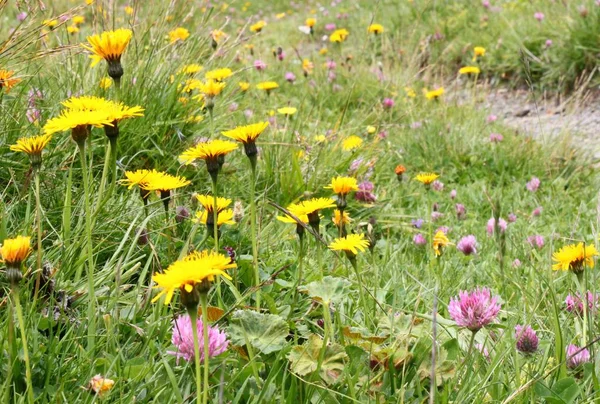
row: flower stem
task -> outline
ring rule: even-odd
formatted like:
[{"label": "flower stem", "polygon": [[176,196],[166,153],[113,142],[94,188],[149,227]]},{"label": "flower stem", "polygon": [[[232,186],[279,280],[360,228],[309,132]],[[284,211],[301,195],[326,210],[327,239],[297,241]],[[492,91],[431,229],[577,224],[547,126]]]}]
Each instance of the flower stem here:
[{"label": "flower stem", "polygon": [[[212,178],[213,207],[213,227],[214,249],[215,253],[219,253],[219,239],[218,218],[218,214],[217,183],[217,176],[211,176]],[[219,307],[224,308],[221,296],[221,281],[219,277],[216,281],[217,296]]]},{"label": "flower stem", "polygon": [[39,169],[35,169],[34,176],[35,185],[36,203],[37,244],[37,272],[34,292],[34,296],[33,300],[36,302],[40,286],[41,271],[42,265],[42,232],[41,211],[40,186]]},{"label": "flower stem", "polygon": [[104,193],[106,182],[110,168],[111,154],[111,147],[107,146],[105,149],[105,155],[102,175],[97,195],[97,204],[96,209],[98,210],[100,208]]},{"label": "flower stem", "polygon": [[85,147],[84,142],[78,142],[82,173],[84,192],[85,224],[86,240],[88,275],[88,323],[87,327],[88,333],[88,351],[93,354],[95,346],[95,334],[96,330],[95,317],[95,302],[94,279],[93,247],[91,234],[92,232],[92,214],[90,204],[89,183],[87,168],[86,164]]},{"label": "flower stem", "polygon": [[298,264],[297,279],[294,285],[293,298],[292,305],[290,311],[289,318],[291,319],[293,315],[297,303],[298,291],[299,286],[302,281],[302,277],[304,250],[304,237],[300,237],[299,241]]},{"label": "flower stem", "polygon": [[200,396],[202,389],[201,385],[200,360],[197,319],[198,315],[197,308],[188,308],[188,315],[189,313],[192,329],[194,349],[195,371],[196,386],[197,392],[196,396],[198,404],[202,404],[201,395]]},{"label": "flower stem", "polygon": [[250,198],[251,206],[251,226],[252,248],[254,275],[255,287],[257,288],[256,293],[256,307],[260,310],[261,300],[261,293],[259,287],[260,282],[258,256],[258,241],[256,217],[256,197],[255,193],[256,185],[256,161],[251,159],[251,200]]},{"label": "flower stem", "polygon": [[207,294],[203,292],[200,296],[201,300],[202,316],[203,329],[204,353],[204,375],[203,398],[203,403],[206,404],[208,403],[209,375],[209,360],[210,356],[209,347],[208,322],[208,311]]},{"label": "flower stem", "polygon": [[33,387],[32,383],[30,362],[27,343],[25,325],[24,319],[19,297],[19,291],[18,287],[14,286],[12,290],[16,312],[20,330],[23,349],[23,352],[26,369],[27,397],[30,404],[34,403]]}]

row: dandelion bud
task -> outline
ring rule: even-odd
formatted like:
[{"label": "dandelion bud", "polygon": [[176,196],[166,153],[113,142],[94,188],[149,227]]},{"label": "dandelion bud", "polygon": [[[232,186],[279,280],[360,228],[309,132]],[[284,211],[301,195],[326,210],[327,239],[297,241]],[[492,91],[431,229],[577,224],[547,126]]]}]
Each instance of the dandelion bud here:
[{"label": "dandelion bud", "polygon": [[190,213],[188,209],[184,206],[177,206],[176,209],[176,214],[175,219],[177,223],[181,223],[183,222],[190,217]]},{"label": "dandelion bud", "polygon": [[237,201],[234,203],[233,214],[233,218],[236,223],[240,223],[242,220],[244,216],[244,208],[241,201]]},{"label": "dandelion bud", "polygon": [[105,132],[105,135],[110,139],[116,139],[119,135],[119,129],[117,121],[112,121],[112,126],[108,125],[104,125],[103,127]]},{"label": "dandelion bud", "polygon": [[148,244],[149,240],[148,233],[146,228],[142,228],[139,232],[138,241],[137,240],[138,245],[142,246]]},{"label": "dandelion bud", "polygon": [[108,74],[117,84],[120,80],[120,79],[123,75],[123,68],[120,62],[121,61],[116,60],[114,61],[109,61],[108,64]]}]

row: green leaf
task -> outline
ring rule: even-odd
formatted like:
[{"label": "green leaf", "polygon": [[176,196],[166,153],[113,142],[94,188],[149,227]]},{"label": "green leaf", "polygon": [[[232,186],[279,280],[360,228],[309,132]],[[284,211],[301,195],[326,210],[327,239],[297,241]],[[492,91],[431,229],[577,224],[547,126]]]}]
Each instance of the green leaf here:
[{"label": "green leaf", "polygon": [[545,399],[546,402],[553,403],[563,403],[569,404],[575,402],[581,392],[579,386],[574,378],[570,377],[566,377],[557,381],[557,382],[553,384],[551,388],[547,387],[543,382],[536,383],[534,390],[537,396]]},{"label": "green leaf", "polygon": [[289,334],[289,328],[287,323],[280,316],[269,314],[264,314],[248,310],[239,310],[233,313],[231,325],[229,327],[229,336],[233,344],[242,346],[248,343],[265,354],[267,354],[281,350],[286,344],[286,338]]},{"label": "green leaf", "polygon": [[[454,377],[456,372],[456,366],[454,361],[448,360],[448,353],[445,348],[440,348],[438,357],[436,358],[435,371],[435,376],[436,384],[439,388],[445,381]],[[418,370],[418,374],[421,380],[424,380],[430,378],[431,368],[431,358],[429,354],[429,357],[421,363]]]},{"label": "green leaf", "polygon": [[320,300],[326,304],[333,302],[336,303],[344,299],[348,294],[348,289],[352,282],[338,277],[326,276],[321,280],[312,282],[305,286],[304,288],[311,298]]},{"label": "green leaf", "polygon": [[[312,334],[304,345],[296,346],[292,349],[288,355],[292,371],[301,377],[317,371],[319,361],[320,353],[323,346],[323,341],[318,335]],[[349,358],[342,346],[338,344],[330,344],[325,349],[324,356],[319,373],[320,377],[328,384],[335,383],[343,372],[345,361]]]}]

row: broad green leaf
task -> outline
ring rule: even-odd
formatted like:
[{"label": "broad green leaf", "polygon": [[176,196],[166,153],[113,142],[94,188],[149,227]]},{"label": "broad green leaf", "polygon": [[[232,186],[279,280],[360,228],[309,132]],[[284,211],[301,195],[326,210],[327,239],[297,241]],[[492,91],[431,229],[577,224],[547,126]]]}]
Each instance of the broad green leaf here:
[{"label": "broad green leaf", "polygon": [[[323,341],[318,335],[312,334],[304,345],[295,346],[288,355],[292,371],[300,376],[304,376],[317,370],[319,361],[320,353],[323,346]],[[338,344],[330,344],[325,349],[324,356],[319,373],[320,377],[328,384],[336,382],[344,368],[344,364],[348,357],[343,347]]]},{"label": "broad green leaf", "polygon": [[327,276],[321,280],[312,282],[305,286],[304,288],[311,298],[319,300],[327,304],[332,302],[336,303],[347,297],[349,287],[351,282],[342,278]]},{"label": "broad green leaf", "polygon": [[[445,381],[454,377],[456,372],[456,366],[454,361],[448,360],[448,353],[444,348],[440,348],[438,357],[436,358],[435,373],[436,384],[439,388]],[[421,380],[424,380],[430,378],[431,372],[431,356],[430,356],[420,364],[418,371],[418,374]]]},{"label": "broad green leaf", "polygon": [[286,338],[289,333],[289,328],[287,323],[280,316],[269,314],[264,314],[248,310],[239,310],[233,313],[231,324],[229,327],[229,336],[232,343],[243,347],[248,342],[255,348],[266,354],[272,353],[282,349],[286,344]]}]

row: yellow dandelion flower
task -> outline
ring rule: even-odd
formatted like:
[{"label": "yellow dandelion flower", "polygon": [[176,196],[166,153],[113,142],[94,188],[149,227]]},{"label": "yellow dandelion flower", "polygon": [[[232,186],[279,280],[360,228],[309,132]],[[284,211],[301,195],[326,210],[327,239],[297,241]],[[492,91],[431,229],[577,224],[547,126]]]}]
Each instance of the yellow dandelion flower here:
[{"label": "yellow dandelion flower", "polygon": [[108,119],[112,122],[120,122],[121,120],[144,116],[144,109],[140,106],[129,107],[121,103],[117,104],[118,103],[111,102],[109,106],[105,110],[108,116]]},{"label": "yellow dandelion flower", "polygon": [[250,83],[246,82],[239,82],[238,85],[240,89],[242,92],[246,92],[250,87]]},{"label": "yellow dandelion flower", "polygon": [[80,136],[87,136],[87,130],[89,126],[102,127],[107,125],[112,126],[112,122],[108,117],[107,112],[102,110],[94,111],[68,110],[63,112],[58,116],[47,121],[43,128],[45,134],[50,135],[59,132],[70,130],[74,130],[78,132],[75,136],[76,141],[81,140]]},{"label": "yellow dandelion flower", "polygon": [[305,21],[305,25],[311,28],[313,28],[316,24],[316,19],[314,18],[307,18]]},{"label": "yellow dandelion flower", "polygon": [[42,24],[43,25],[51,29],[55,28],[58,24],[58,20],[52,19],[47,19],[43,21]]},{"label": "yellow dandelion flower", "polygon": [[596,248],[593,244],[588,245],[584,245],[584,243],[577,243],[579,244],[568,245],[563,247],[558,251],[553,254],[552,259],[557,262],[553,264],[553,270],[571,270],[576,273],[583,271],[585,267],[592,268],[594,267],[594,261],[593,257],[598,256],[598,252]]},{"label": "yellow dandelion flower", "polygon": [[384,28],[381,24],[377,24],[375,23],[370,25],[369,24],[368,31],[370,33],[372,33],[376,35],[380,34],[384,32]]},{"label": "yellow dandelion flower", "polygon": [[293,107],[285,107],[277,109],[277,111],[279,114],[286,115],[288,116],[293,115],[297,112],[297,108]]},{"label": "yellow dandelion flower", "polygon": [[107,89],[111,87],[112,85],[112,79],[108,77],[105,77],[100,80],[99,87],[102,89]]},{"label": "yellow dandelion flower", "polygon": [[250,26],[250,30],[253,32],[261,32],[264,27],[266,26],[266,22],[262,20]]},{"label": "yellow dandelion flower", "polygon": [[474,75],[480,74],[480,70],[479,67],[473,66],[466,66],[459,69],[459,74],[463,75],[466,74],[476,74]]},{"label": "yellow dandelion flower", "polygon": [[155,170],[151,170],[141,169],[142,170],[130,171],[125,171],[125,178],[119,181],[120,184],[128,187],[128,189],[132,189],[135,186],[139,186],[142,190],[146,187],[153,177],[157,177],[161,175],[161,173]]},{"label": "yellow dandelion flower", "polygon": [[444,93],[444,88],[442,87],[439,88],[435,90],[427,91],[425,93],[425,97],[429,100],[436,100],[440,98]]},{"label": "yellow dandelion flower", "polygon": [[219,139],[215,139],[208,142],[199,144],[188,149],[181,154],[178,158],[186,165],[193,163],[197,159],[207,160],[207,162],[216,161],[217,157],[223,156],[237,149],[238,145],[233,142]]},{"label": "yellow dandelion flower", "polygon": [[351,177],[347,177],[337,176],[332,179],[330,185],[326,186],[325,189],[332,189],[335,194],[342,195],[344,196],[348,194],[353,191],[358,191],[358,186],[356,178]]},{"label": "yellow dandelion flower", "polygon": [[328,49],[325,47],[323,47],[319,49],[319,54],[322,55],[326,55],[328,53]]},{"label": "yellow dandelion flower", "polygon": [[309,200],[303,201],[297,204],[294,209],[297,213],[302,214],[310,215],[318,212],[323,209],[335,207],[335,200],[331,198],[326,198],[322,197],[320,198],[313,198]]},{"label": "yellow dandelion flower", "polygon": [[314,64],[308,59],[303,59],[302,63],[302,67],[303,71],[307,74],[311,74],[314,68]]},{"label": "yellow dandelion flower", "polygon": [[278,83],[277,83],[273,81],[265,81],[267,82],[262,82],[257,84],[256,87],[258,89],[267,91],[268,94],[270,91],[275,89],[279,87]]},{"label": "yellow dandelion flower", "polygon": [[450,242],[449,240],[446,236],[444,232],[440,230],[435,233],[433,240],[433,248],[436,255],[436,256],[440,256],[442,253],[442,249],[451,243]]},{"label": "yellow dandelion flower", "polygon": [[176,72],[179,74],[193,75],[199,72],[203,69],[203,66],[198,64],[189,64],[184,66]]},{"label": "yellow dandelion flower", "polygon": [[[89,45],[83,45],[81,46],[91,52],[90,58],[92,59],[92,67],[98,64],[100,61],[105,60],[109,63],[109,75],[110,73],[110,66],[113,65],[120,64],[120,60],[132,37],[132,31],[128,29],[118,29],[114,31],[106,31],[99,35],[88,36],[87,39]],[[121,69],[121,76],[122,74],[122,67]]]},{"label": "yellow dandelion flower", "polygon": [[200,115],[191,115],[193,116],[189,116],[186,120],[186,123],[198,123],[203,121],[204,120],[204,116]]},{"label": "yellow dandelion flower", "polygon": [[415,177],[415,181],[416,180],[427,186],[429,185],[438,178],[440,176],[434,173],[420,173]]},{"label": "yellow dandelion flower", "polygon": [[407,97],[411,98],[415,98],[417,94],[416,95],[416,91],[410,87],[405,87],[404,90],[406,94]]},{"label": "yellow dandelion flower", "polygon": [[178,27],[168,33],[170,43],[173,43],[181,41],[182,42],[186,40],[190,35],[190,33],[187,29],[182,27]]},{"label": "yellow dandelion flower", "polygon": [[80,96],[78,97],[72,97],[66,100],[61,103],[67,110],[76,111],[98,111],[107,109],[113,102],[105,99],[106,98],[91,96]]},{"label": "yellow dandelion flower", "polygon": [[363,142],[362,138],[361,138],[357,136],[353,135],[343,140],[342,147],[344,151],[352,151],[357,149],[361,146]]},{"label": "yellow dandelion flower", "polygon": [[221,134],[231,139],[236,140],[245,144],[254,142],[263,131],[270,125],[267,121],[243,126],[239,126],[231,130],[225,131]]},{"label": "yellow dandelion flower", "polygon": [[30,237],[18,236],[16,238],[10,239],[5,239],[3,243],[0,247],[0,257],[7,267],[18,268],[21,264],[28,256],[31,251],[30,242]]},{"label": "yellow dandelion flower", "polygon": [[183,187],[188,185],[192,182],[181,176],[175,176],[162,172],[160,172],[154,175],[150,175],[145,183],[140,183],[139,186],[143,189],[149,191],[158,191],[162,193]]},{"label": "yellow dandelion flower", "polygon": [[[231,225],[237,223],[233,219],[234,214],[232,209],[225,209],[217,214],[217,228],[224,224]],[[213,213],[205,210],[196,212],[196,217],[192,220],[197,223],[206,225],[209,220],[212,224],[213,217]]]},{"label": "yellow dandelion flower", "polygon": [[76,25],[72,25],[67,27],[67,32],[72,35],[77,33],[81,30]]},{"label": "yellow dandelion flower", "polygon": [[341,28],[343,29],[338,29],[333,32],[330,36],[329,38],[330,42],[339,43],[344,42],[347,38],[349,34],[348,30]]},{"label": "yellow dandelion flower", "polygon": [[189,293],[198,285],[202,284],[206,281],[213,282],[216,277],[221,276],[231,280],[231,278],[225,271],[228,269],[235,268],[236,264],[231,262],[230,257],[214,252],[203,251],[192,253],[184,258],[173,263],[162,273],[155,273],[152,278],[156,284],[155,288],[162,289],[152,301],[153,303],[165,295],[165,304],[168,305],[171,301],[174,294],[175,290],[179,289]]},{"label": "yellow dandelion flower", "polygon": [[287,13],[284,12],[276,14],[276,18],[279,19],[281,19],[285,17],[287,15],[285,14]]},{"label": "yellow dandelion flower", "polygon": [[7,93],[17,84],[22,80],[14,77],[14,71],[4,70],[5,69],[0,69],[0,90],[1,90],[5,89]]},{"label": "yellow dandelion flower", "polygon": [[[214,211],[214,195],[203,195],[201,194],[196,196],[196,198],[201,205],[202,205],[205,210],[212,214]],[[217,197],[217,213],[219,213],[226,209],[231,204],[232,200],[227,198],[221,197]]]},{"label": "yellow dandelion flower", "polygon": [[325,135],[316,135],[314,138],[314,140],[318,143],[322,143],[327,141],[327,139]]},{"label": "yellow dandelion flower", "polygon": [[478,57],[482,57],[485,56],[486,50],[486,49],[480,46],[476,46],[475,48],[474,46],[474,55],[472,60],[475,61],[476,61]]},{"label": "yellow dandelion flower", "polygon": [[375,126],[369,125],[366,129],[368,134],[374,134],[376,132],[377,128]]},{"label": "yellow dandelion flower", "polygon": [[210,79],[205,82],[200,82],[199,87],[200,92],[204,95],[211,98],[216,96],[220,94],[223,90],[226,85],[226,83],[221,82]]},{"label": "yellow dandelion flower", "polygon": [[360,250],[360,252],[364,252],[368,247],[369,243],[365,238],[363,234],[350,234],[345,237],[337,238],[327,246],[334,251],[342,251],[351,256],[356,256]]},{"label": "yellow dandelion flower", "polygon": [[10,151],[23,152],[27,154],[31,157],[36,156],[41,156],[42,151],[52,138],[52,136],[47,134],[37,136],[29,137],[24,137],[17,140],[16,144],[10,146]]},{"label": "yellow dandelion flower", "polygon": [[345,211],[344,210],[342,214],[340,214],[340,210],[336,209],[334,212],[334,216],[332,218],[333,223],[338,227],[342,224],[344,225],[349,224],[353,221],[352,220],[347,212]]},{"label": "yellow dandelion flower", "polygon": [[129,6],[126,6],[124,10],[126,14],[130,16],[133,15],[134,11],[135,11],[133,7]]},{"label": "yellow dandelion flower", "polygon": [[211,37],[216,44],[220,43],[222,39],[226,38],[226,34],[223,31],[219,30],[215,30],[211,31]]},{"label": "yellow dandelion flower", "polygon": [[217,69],[206,72],[205,77],[206,79],[220,82],[230,77],[233,73],[231,69],[229,68],[219,68],[221,69]]}]

